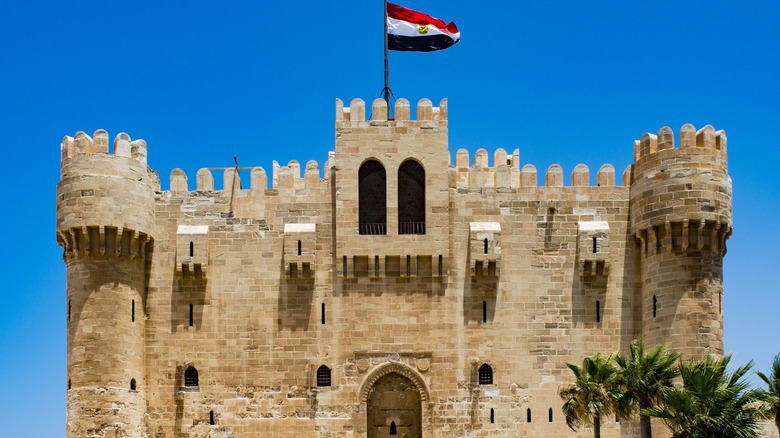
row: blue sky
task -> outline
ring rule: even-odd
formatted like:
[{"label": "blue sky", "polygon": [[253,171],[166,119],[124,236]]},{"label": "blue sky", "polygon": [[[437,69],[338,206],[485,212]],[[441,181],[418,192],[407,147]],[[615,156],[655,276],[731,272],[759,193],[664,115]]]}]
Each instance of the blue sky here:
[{"label": "blue sky", "polygon": [[[4,214],[0,217],[6,239],[0,312],[0,407],[8,436],[49,437],[65,435],[65,266],[55,239],[55,189],[59,176],[59,145],[63,136],[105,128],[112,139],[120,130],[148,142],[150,164],[160,175],[165,189],[172,168],[185,169],[192,189],[197,168],[231,165],[235,154],[241,166],[262,166],[270,171],[272,161],[325,161],[334,144],[334,99],[377,98],[383,86],[382,1],[300,2],[162,2],[0,2],[0,124],[4,157]],[[561,164],[567,177],[578,162],[590,166],[592,183],[601,164],[612,163],[620,174],[632,160],[632,140],[667,125],[677,133],[685,122],[727,131],[730,170],[734,192],[734,230],[726,255],[724,306],[727,350],[735,351],[735,363],[754,359],[763,371],[780,348],[776,337],[780,294],[775,260],[779,237],[774,226],[780,214],[777,176],[780,60],[780,2],[671,1],[537,2],[512,1],[408,0],[400,4],[458,24],[463,40],[449,50],[431,53],[390,53],[391,85],[396,98],[449,100],[450,151],[505,148],[520,149],[521,164],[532,163],[542,172],[552,163]]]}]

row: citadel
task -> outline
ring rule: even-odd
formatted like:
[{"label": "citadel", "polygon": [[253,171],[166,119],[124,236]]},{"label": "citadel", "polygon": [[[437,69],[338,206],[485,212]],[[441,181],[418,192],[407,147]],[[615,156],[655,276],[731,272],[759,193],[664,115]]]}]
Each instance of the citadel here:
[{"label": "citadel", "polygon": [[[67,437],[153,438],[204,437],[508,437],[591,436],[592,430],[570,431],[562,415],[558,387],[573,380],[567,366],[597,352],[626,351],[631,340],[642,337],[649,346],[665,344],[689,357],[723,353],[722,260],[732,228],[731,180],[727,172],[726,135],[710,126],[683,125],[677,138],[668,126],[633,143],[634,160],[616,185],[616,170],[607,163],[596,172],[594,186],[587,166],[576,166],[566,187],[561,166],[549,166],[539,186],[537,170],[514,153],[457,150],[452,161],[448,141],[447,100],[434,107],[428,99],[419,101],[413,121],[408,100],[398,99],[391,119],[385,100],[374,100],[368,121],[364,101],[356,99],[347,106],[336,100],[335,147],[326,163],[252,169],[248,185],[236,169],[224,169],[223,187],[214,187],[214,169],[200,169],[192,180],[179,168],[170,173],[170,191],[162,191],[158,175],[147,165],[147,144],[120,132],[110,153],[106,131],[64,137],[61,148],[61,179],[57,188],[57,236],[67,268]],[[609,423],[601,429],[604,437],[639,437],[636,423]]]}]

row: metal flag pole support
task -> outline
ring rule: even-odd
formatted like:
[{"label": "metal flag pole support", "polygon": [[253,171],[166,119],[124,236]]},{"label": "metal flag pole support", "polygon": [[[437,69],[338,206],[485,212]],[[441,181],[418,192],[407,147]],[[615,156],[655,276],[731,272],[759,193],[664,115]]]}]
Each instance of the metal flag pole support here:
[{"label": "metal flag pole support", "polygon": [[384,0],[384,18],[383,22],[384,34],[384,87],[382,93],[386,102],[388,106],[388,116],[390,111],[390,98],[391,92],[389,86],[389,78],[388,55],[388,43],[387,20],[387,0]]}]

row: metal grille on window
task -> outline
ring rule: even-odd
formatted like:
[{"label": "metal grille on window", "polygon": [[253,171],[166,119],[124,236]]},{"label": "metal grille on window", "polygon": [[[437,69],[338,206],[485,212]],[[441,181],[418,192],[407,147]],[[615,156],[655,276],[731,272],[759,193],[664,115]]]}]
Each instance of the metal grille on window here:
[{"label": "metal grille on window", "polygon": [[491,367],[487,364],[483,364],[479,369],[479,385],[493,385],[493,371]]},{"label": "metal grille on window", "polygon": [[317,387],[331,387],[331,370],[327,366],[323,365],[318,368],[317,373]]},{"label": "metal grille on window", "polygon": [[189,366],[185,372],[184,379],[184,386],[193,387],[198,386],[198,372],[193,366]]}]

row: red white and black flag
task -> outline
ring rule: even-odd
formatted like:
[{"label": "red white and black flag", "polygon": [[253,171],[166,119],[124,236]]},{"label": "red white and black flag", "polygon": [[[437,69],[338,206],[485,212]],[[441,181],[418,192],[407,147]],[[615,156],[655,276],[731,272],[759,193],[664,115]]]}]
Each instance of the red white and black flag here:
[{"label": "red white and black flag", "polygon": [[426,52],[445,49],[459,42],[460,34],[454,22],[446,24],[441,20],[422,13],[401,7],[387,2],[387,49],[397,51],[415,51]]}]

